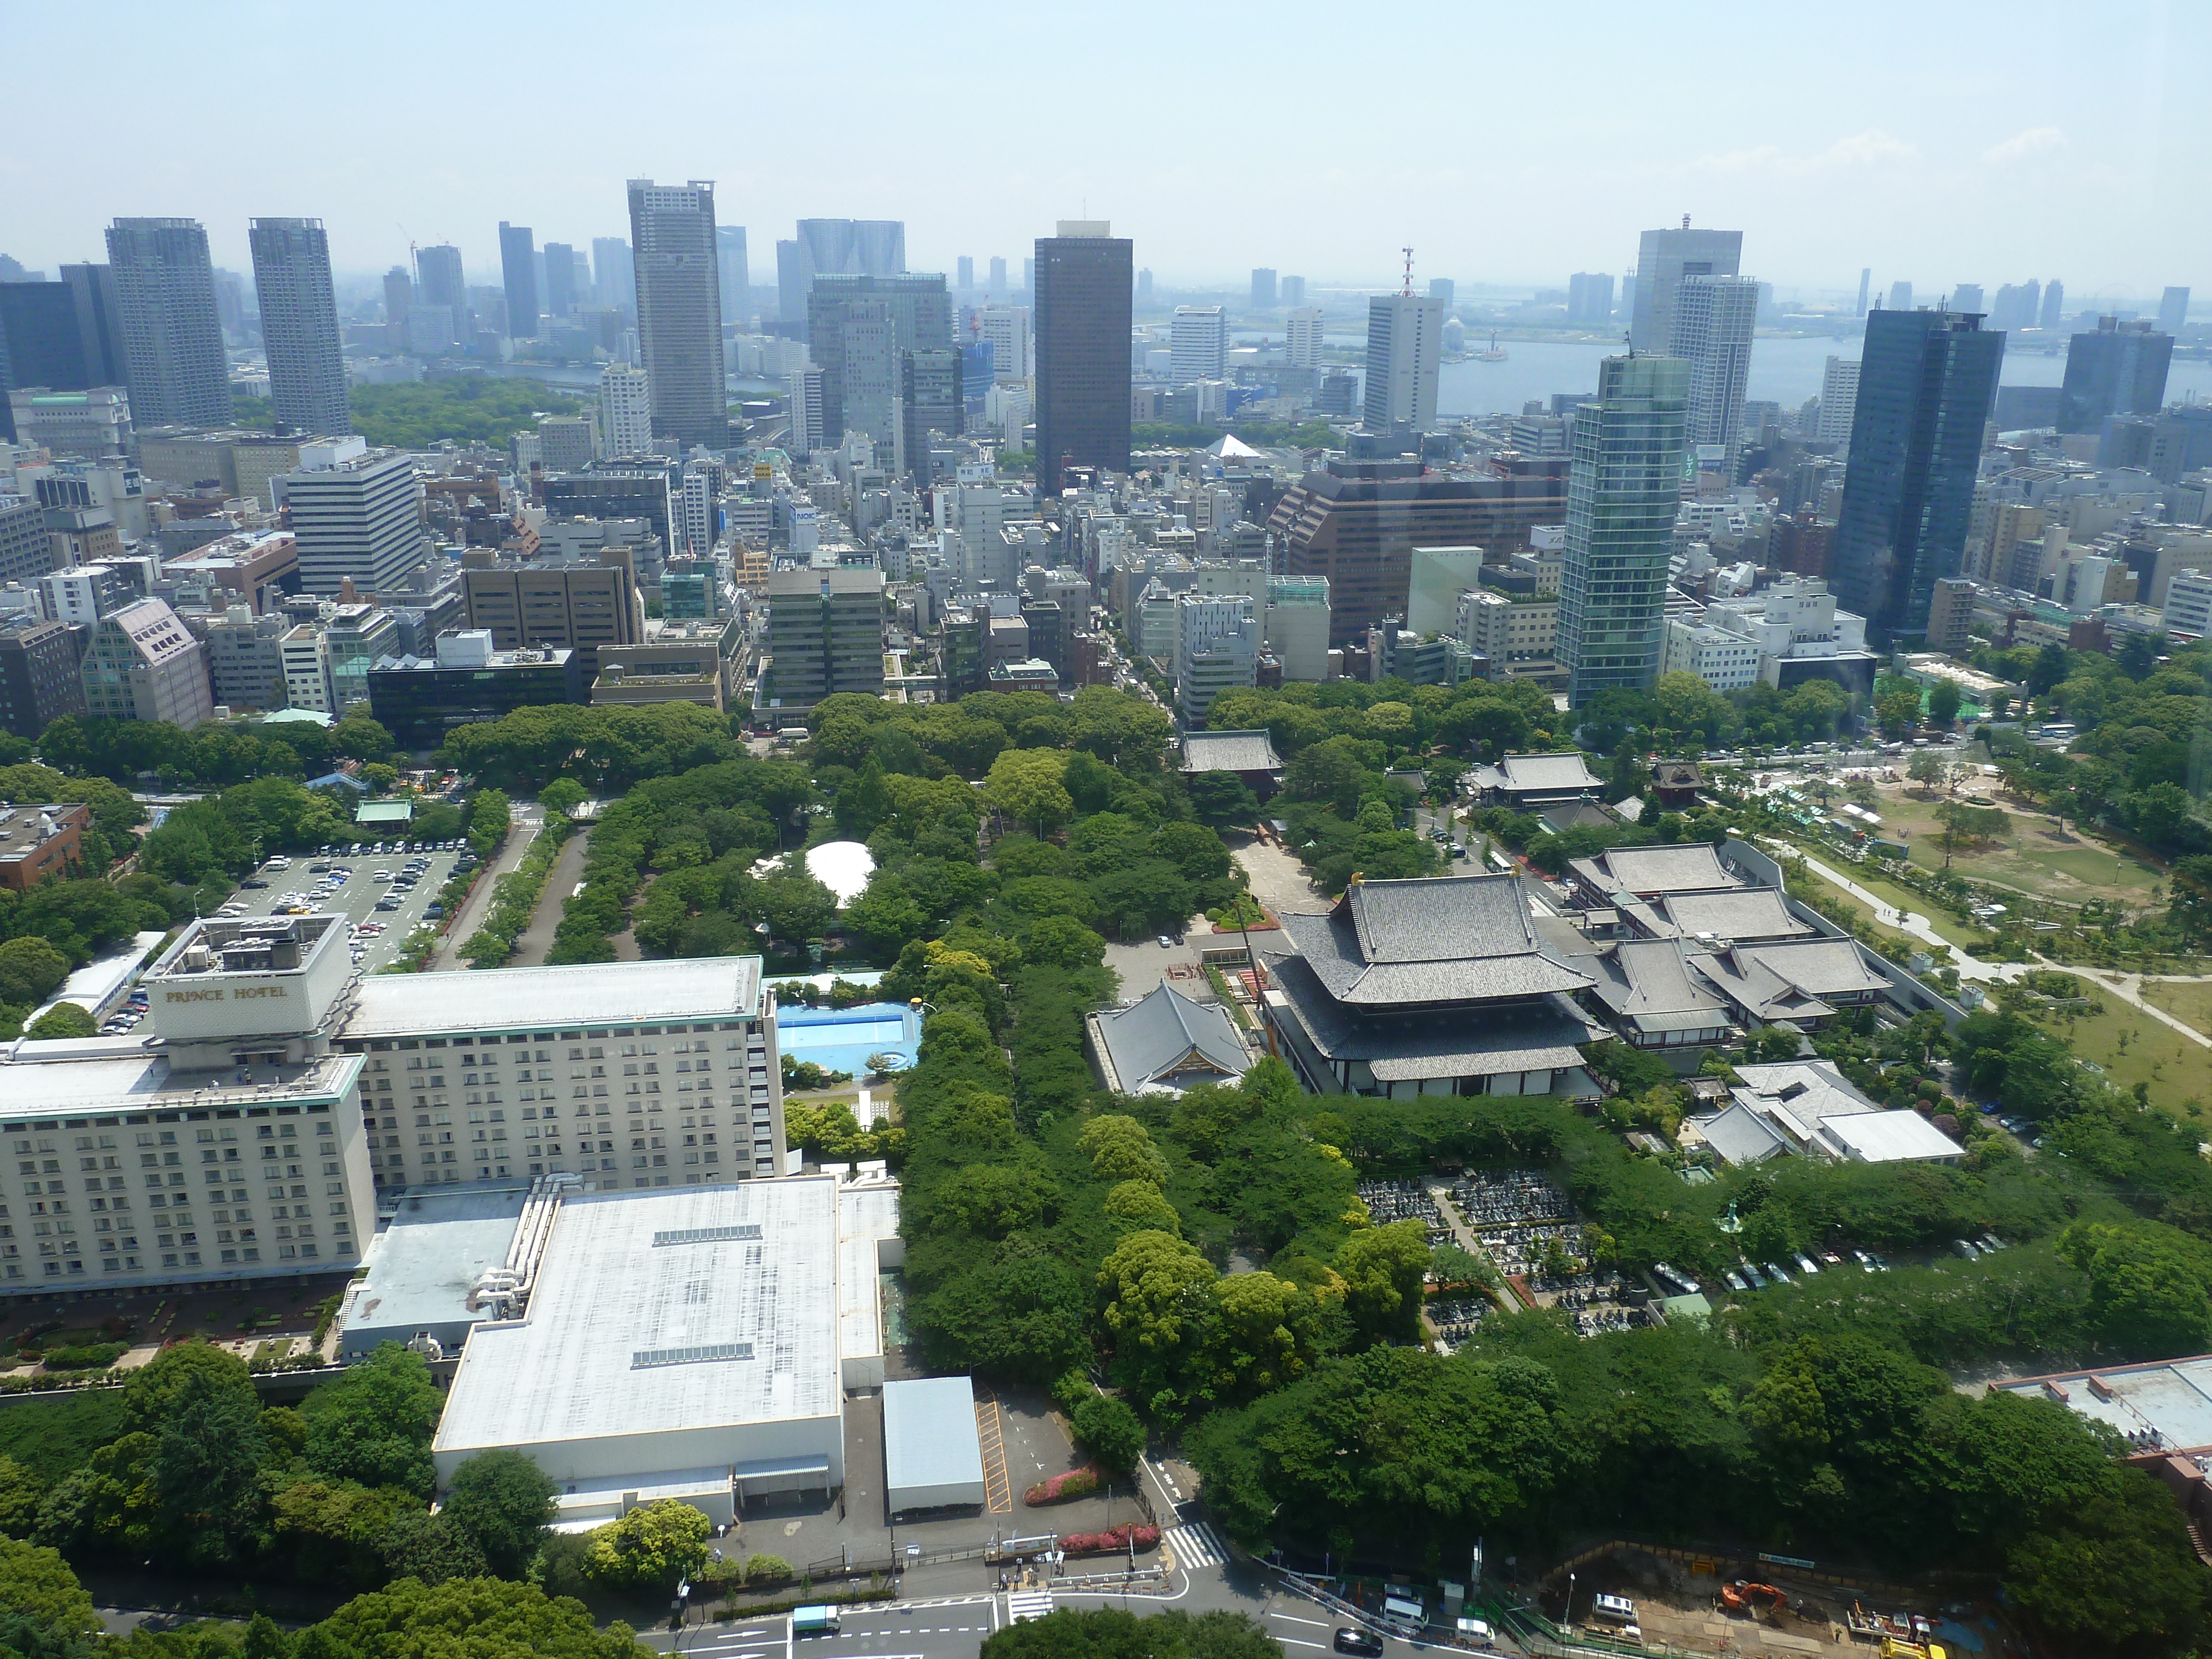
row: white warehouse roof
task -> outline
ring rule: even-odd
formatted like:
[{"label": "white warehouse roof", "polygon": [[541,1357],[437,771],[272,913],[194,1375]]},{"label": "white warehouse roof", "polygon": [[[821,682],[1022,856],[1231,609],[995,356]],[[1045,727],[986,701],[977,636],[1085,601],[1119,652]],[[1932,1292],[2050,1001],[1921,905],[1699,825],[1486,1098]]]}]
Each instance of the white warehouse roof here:
[{"label": "white warehouse roof", "polygon": [[562,1201],[523,1319],[479,1325],[471,1333],[434,1445],[441,1479],[473,1451],[503,1446],[527,1450],[556,1481],[615,1478],[637,1486],[655,1475],[811,1458],[842,1477],[838,1201],[836,1180],[808,1177],[664,1190],[574,1194]]}]

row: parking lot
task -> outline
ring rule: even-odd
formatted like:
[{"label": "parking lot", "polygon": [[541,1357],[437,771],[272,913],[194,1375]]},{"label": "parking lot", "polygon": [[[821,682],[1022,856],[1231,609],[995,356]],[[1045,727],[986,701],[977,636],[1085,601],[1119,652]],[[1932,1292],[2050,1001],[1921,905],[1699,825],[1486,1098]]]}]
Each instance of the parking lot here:
[{"label": "parking lot", "polygon": [[[301,906],[307,914],[345,915],[352,933],[356,969],[364,974],[380,971],[397,957],[401,941],[419,924],[461,860],[471,857],[465,842],[443,843],[437,851],[403,850],[402,843],[370,844],[360,854],[342,847],[331,854],[272,860],[257,870],[235,891],[222,914],[251,918],[281,914],[289,906]],[[426,848],[428,843],[405,843],[405,849]]]}]

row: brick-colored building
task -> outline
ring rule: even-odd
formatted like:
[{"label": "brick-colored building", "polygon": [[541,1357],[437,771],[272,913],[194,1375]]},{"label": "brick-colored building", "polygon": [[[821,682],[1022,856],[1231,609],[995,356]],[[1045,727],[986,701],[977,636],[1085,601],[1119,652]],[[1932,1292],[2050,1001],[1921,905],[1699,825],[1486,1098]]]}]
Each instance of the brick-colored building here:
[{"label": "brick-colored building", "polygon": [[64,878],[83,858],[82,837],[92,821],[89,807],[81,804],[0,804],[0,887],[19,891],[28,890],[47,878]]}]

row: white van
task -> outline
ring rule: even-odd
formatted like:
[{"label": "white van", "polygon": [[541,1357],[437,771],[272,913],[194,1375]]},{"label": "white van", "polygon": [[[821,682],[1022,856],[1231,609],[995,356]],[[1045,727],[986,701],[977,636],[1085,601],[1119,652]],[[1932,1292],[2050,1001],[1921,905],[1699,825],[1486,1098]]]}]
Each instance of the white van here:
[{"label": "white van", "polygon": [[1633,1625],[1637,1620],[1637,1613],[1633,1601],[1626,1597],[1600,1594],[1593,1597],[1591,1613],[1595,1620],[1617,1626]]}]

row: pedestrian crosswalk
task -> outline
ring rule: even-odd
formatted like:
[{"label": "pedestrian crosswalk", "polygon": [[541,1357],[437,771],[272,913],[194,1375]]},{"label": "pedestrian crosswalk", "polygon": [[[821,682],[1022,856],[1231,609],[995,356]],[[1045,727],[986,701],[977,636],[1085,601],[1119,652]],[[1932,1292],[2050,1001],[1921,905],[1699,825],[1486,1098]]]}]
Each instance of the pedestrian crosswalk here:
[{"label": "pedestrian crosswalk", "polygon": [[1007,1607],[1010,1625],[1048,1617],[1054,1609],[1053,1597],[1048,1591],[1030,1590],[1012,1590],[1007,1593]]},{"label": "pedestrian crosswalk", "polygon": [[1172,1551],[1177,1563],[1185,1569],[1219,1565],[1226,1560],[1230,1553],[1226,1543],[1208,1522],[1195,1522],[1166,1530],[1163,1540]]}]

